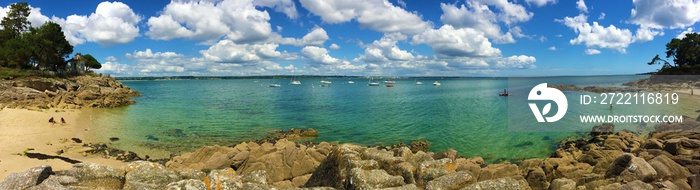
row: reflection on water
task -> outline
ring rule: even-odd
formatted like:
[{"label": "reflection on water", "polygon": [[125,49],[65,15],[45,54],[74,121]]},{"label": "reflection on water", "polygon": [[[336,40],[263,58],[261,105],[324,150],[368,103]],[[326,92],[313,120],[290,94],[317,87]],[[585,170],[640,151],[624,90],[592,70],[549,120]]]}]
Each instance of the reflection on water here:
[{"label": "reflection on water", "polygon": [[[320,87],[319,79],[301,79],[302,85],[283,85],[278,88],[266,87],[271,80],[258,79],[258,84],[251,80],[183,80],[161,81],[127,81],[126,85],[142,93],[142,97],[135,98],[137,104],[121,108],[96,110],[94,121],[98,128],[93,131],[96,138],[105,140],[112,136],[119,137],[120,141],[113,142],[115,146],[155,157],[164,157],[171,153],[190,151],[208,145],[228,145],[263,137],[271,130],[297,128],[313,128],[319,131],[318,141],[349,142],[366,145],[385,145],[409,142],[418,139],[430,140],[433,152],[453,148],[464,156],[481,156],[490,161],[549,156],[558,140],[576,134],[572,132],[511,132],[508,127],[509,117],[530,117],[532,112],[508,113],[509,97],[502,97],[497,94],[510,85],[506,78],[469,78],[465,79],[439,79],[442,86],[414,85],[414,79],[397,80],[394,88],[379,86],[370,87],[361,79],[356,79],[356,84],[343,84],[348,79],[331,79],[331,87]],[[590,85],[616,85],[633,80],[642,76],[619,76],[614,80],[604,77],[564,77],[552,79],[565,84]],[[424,79],[423,83],[430,84],[436,79]],[[576,126],[587,131],[591,126]],[[508,89],[515,93],[520,89]]]}]

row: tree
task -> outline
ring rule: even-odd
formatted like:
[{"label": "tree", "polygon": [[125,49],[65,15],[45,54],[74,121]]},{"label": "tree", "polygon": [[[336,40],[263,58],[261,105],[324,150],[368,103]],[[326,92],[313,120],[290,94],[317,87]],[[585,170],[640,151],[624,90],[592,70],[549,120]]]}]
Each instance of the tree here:
[{"label": "tree", "polygon": [[31,10],[30,10],[29,6],[25,1],[20,3],[15,3],[10,6],[10,9],[0,23],[3,28],[3,36],[8,40],[12,38],[16,38],[20,36],[20,34],[28,29],[30,25],[30,23],[27,18],[29,15]]},{"label": "tree", "polygon": [[663,64],[663,66],[659,73],[672,74],[675,72],[687,73],[688,71],[692,72],[696,68],[700,68],[700,34],[696,33],[688,33],[683,39],[674,38],[670,42],[666,44],[666,58],[668,59],[672,58],[673,65],[667,60],[661,59],[658,54],[649,62],[646,64],[650,65],[659,64]]},{"label": "tree", "polygon": [[83,57],[85,61],[86,72],[87,71],[89,71],[89,68],[98,69],[99,69],[102,67],[101,63],[96,60],[93,56],[89,54],[84,54]]},{"label": "tree", "polygon": [[35,46],[32,58],[40,69],[46,69],[54,71],[65,70],[67,63],[65,60],[73,51],[73,46],[67,41],[60,25],[50,21],[45,23],[39,28],[30,28],[30,32],[28,36],[29,41]]}]

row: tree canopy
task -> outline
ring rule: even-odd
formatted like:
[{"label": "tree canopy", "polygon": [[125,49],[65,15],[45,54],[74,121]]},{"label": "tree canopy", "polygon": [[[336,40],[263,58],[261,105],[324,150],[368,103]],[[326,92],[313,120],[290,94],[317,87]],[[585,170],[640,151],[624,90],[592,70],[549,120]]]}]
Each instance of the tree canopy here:
[{"label": "tree canopy", "polygon": [[[647,63],[648,65],[663,64],[663,68],[659,70],[658,74],[700,74],[700,34],[696,33],[689,33],[682,39],[675,38],[666,44],[666,59],[662,59],[658,54],[651,61]],[[672,58],[673,64],[672,64],[667,60]]]},{"label": "tree canopy", "polygon": [[[68,59],[73,52],[73,46],[67,41],[60,25],[50,21],[45,23],[39,27],[32,27],[28,19],[31,10],[29,5],[25,2],[10,4],[7,14],[0,23],[1,28],[0,31],[0,67],[23,69],[29,69],[49,71],[55,71],[60,73],[72,70],[68,66]],[[74,71],[82,72],[81,69],[88,71],[89,68],[100,69],[101,65],[94,57],[89,54],[85,54],[83,60],[86,68],[73,67]]]}]

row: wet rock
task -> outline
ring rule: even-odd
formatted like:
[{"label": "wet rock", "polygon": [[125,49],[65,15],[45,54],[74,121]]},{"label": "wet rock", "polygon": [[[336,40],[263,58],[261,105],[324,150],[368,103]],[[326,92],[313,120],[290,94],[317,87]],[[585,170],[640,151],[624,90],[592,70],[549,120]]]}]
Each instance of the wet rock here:
[{"label": "wet rock", "polygon": [[194,179],[185,179],[187,180],[183,180],[171,183],[166,186],[165,189],[170,190],[199,190],[206,189],[206,187],[203,181]]},{"label": "wet rock", "polygon": [[425,189],[428,190],[448,190],[459,189],[467,185],[472,184],[476,182],[476,178],[469,174],[468,172],[463,171],[459,172],[453,174],[445,175],[428,182]]},{"label": "wet rock", "polygon": [[114,168],[110,166],[91,163],[79,163],[73,165],[70,169],[62,171],[57,171],[56,175],[52,176],[56,181],[69,187],[101,188],[108,189],[122,189],[125,178],[125,172],[122,170]]},{"label": "wet rock", "polygon": [[454,160],[458,158],[459,156],[458,152],[456,150],[452,149],[448,149],[434,154],[433,156],[435,160],[437,160],[445,158],[449,158],[450,160]]},{"label": "wet rock", "polygon": [[606,123],[596,126],[593,127],[590,133],[591,137],[592,136],[609,135],[614,133],[614,125],[610,123]]},{"label": "wet rock", "polygon": [[488,189],[511,190],[529,190],[530,188],[525,180],[518,180],[508,177],[506,178],[502,178],[482,181],[468,186],[464,188],[461,189],[464,190],[475,190]]},{"label": "wet rock", "polygon": [[35,187],[45,181],[49,176],[53,174],[51,166],[45,165],[43,166],[35,167],[22,172],[13,173],[7,176],[0,184],[0,189],[27,189]]},{"label": "wet rock", "polygon": [[420,141],[415,141],[411,142],[410,149],[413,153],[417,153],[418,151],[429,152],[429,148],[430,144],[428,141],[422,140]]},{"label": "wet rock", "polygon": [[550,189],[553,190],[575,190],[577,189],[576,184],[573,180],[565,178],[560,178],[553,180],[551,183]]}]

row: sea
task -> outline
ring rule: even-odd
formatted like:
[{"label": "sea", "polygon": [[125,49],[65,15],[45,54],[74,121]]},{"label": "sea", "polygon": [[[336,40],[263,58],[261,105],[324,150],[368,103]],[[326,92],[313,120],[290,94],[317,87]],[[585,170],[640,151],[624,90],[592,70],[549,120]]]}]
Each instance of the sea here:
[{"label": "sea", "polygon": [[[105,142],[115,147],[136,152],[143,157],[161,158],[193,151],[204,146],[214,145],[229,146],[265,137],[275,130],[303,129],[310,128],[318,130],[318,137],[310,140],[315,142],[348,143],[384,146],[401,143],[408,144],[417,140],[427,140],[430,144],[430,150],[435,152],[450,149],[456,150],[464,157],[480,156],[490,163],[505,161],[515,162],[530,158],[544,158],[551,155],[561,140],[585,135],[596,123],[583,123],[575,119],[563,119],[556,124],[566,130],[519,130],[515,125],[522,123],[536,123],[535,118],[527,106],[527,94],[533,86],[541,82],[587,86],[592,85],[613,87],[648,76],[642,75],[611,76],[520,77],[516,78],[500,77],[450,78],[437,77],[395,78],[395,87],[367,86],[369,79],[364,77],[320,78],[300,78],[302,85],[289,85],[290,79],[166,80],[121,81],[126,85],[142,93],[141,97],[135,97],[136,104],[119,108],[94,110],[89,118],[95,127],[90,132],[92,142]],[[686,115],[693,118],[697,117],[698,103],[682,97],[680,104],[668,105],[656,105],[652,107],[617,106],[613,109],[618,114],[636,110],[653,110],[664,113]],[[612,114],[609,105],[594,104],[585,106],[571,106],[566,114]],[[637,122],[616,124],[616,131],[625,129],[637,132],[653,130],[654,123]],[[591,92],[564,92],[569,99],[570,104],[579,104],[581,95],[601,96]],[[327,80],[333,82],[328,87],[322,87],[320,80]],[[498,96],[504,89],[511,91],[511,96]],[[280,83],[280,87],[267,87],[272,83]],[[435,81],[440,81],[440,86],[431,85]],[[118,137],[119,141],[109,141],[113,137]],[[424,85],[414,85],[418,80]]]}]

